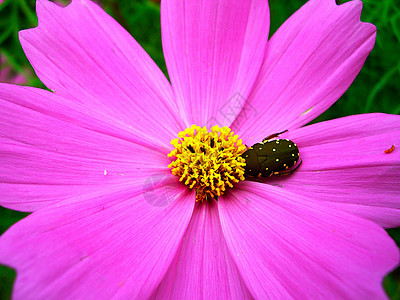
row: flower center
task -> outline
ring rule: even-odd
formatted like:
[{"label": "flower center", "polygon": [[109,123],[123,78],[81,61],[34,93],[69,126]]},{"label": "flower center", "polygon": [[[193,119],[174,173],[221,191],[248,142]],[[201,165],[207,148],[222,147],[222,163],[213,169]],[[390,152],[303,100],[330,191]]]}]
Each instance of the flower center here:
[{"label": "flower center", "polygon": [[214,198],[223,195],[226,190],[227,186],[232,188],[234,183],[244,180],[244,175],[245,159],[240,155],[247,149],[237,135],[234,135],[230,128],[226,127],[213,126],[209,133],[205,127],[193,126],[179,133],[177,138],[170,141],[174,148],[167,156],[177,158],[167,166],[172,169],[172,174],[180,177],[178,180],[186,185],[191,189],[196,188],[196,201],[202,201]]}]

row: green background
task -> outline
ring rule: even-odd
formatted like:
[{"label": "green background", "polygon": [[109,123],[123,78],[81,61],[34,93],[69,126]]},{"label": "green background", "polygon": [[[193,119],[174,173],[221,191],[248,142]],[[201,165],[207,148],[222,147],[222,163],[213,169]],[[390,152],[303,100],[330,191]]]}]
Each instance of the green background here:
[{"label": "green background", "polygon": [[[400,114],[400,0],[365,0],[361,19],[366,22],[370,22],[376,25],[378,30],[376,44],[359,75],[346,93],[326,112],[315,121],[321,121],[354,114],[374,112],[382,112],[396,114]],[[106,0],[100,1],[103,8],[128,30],[145,49],[166,74],[166,69],[162,52],[160,29],[160,12],[159,5],[156,1],[144,0]],[[34,0],[6,0],[0,6],[0,54],[7,58],[8,64],[17,72],[25,74],[28,80],[27,85],[43,87],[31,68],[23,52],[18,40],[18,30],[34,27],[37,25]],[[271,34],[295,11],[306,1],[302,0],[270,0],[271,16]],[[12,285],[15,278],[15,272],[11,269],[0,266],[0,299],[7,299],[11,296]],[[398,268],[386,277],[384,284],[386,290],[391,299],[400,299],[400,269]],[[0,207],[0,233],[4,232],[8,227],[28,214],[9,210]],[[400,246],[400,229],[390,229],[389,233]]]}]

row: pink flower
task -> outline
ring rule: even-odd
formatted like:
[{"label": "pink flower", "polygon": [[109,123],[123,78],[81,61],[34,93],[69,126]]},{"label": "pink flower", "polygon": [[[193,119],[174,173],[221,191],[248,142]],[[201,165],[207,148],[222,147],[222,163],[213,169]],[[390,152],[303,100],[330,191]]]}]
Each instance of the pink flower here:
[{"label": "pink flower", "polygon": [[[35,212],[12,227],[0,239],[0,262],[15,268],[17,272],[14,294],[15,299],[97,299],[174,298],[178,299],[307,298],[385,298],[381,283],[384,275],[396,266],[399,260],[398,249],[382,228],[400,226],[400,151],[384,152],[394,144],[400,146],[400,116],[371,114],[353,116],[303,127],[333,104],[351,84],[374,45],[376,30],[373,25],[360,22],[361,1],[353,1],[337,6],[334,0],[311,0],[290,18],[267,43],[269,16],[267,1],[164,0],[161,5],[163,46],[171,84],[134,39],[96,5],[88,1],[76,0],[65,9],[43,0],[37,2],[39,27],[20,32],[21,43],[38,76],[51,91],[0,84],[0,180],[1,204],[7,208]],[[289,130],[280,136],[297,142],[303,164],[293,175],[258,182],[243,180],[219,198],[195,203],[196,192],[178,181],[169,168],[172,138],[191,125],[228,125],[249,146],[272,133]]]}]

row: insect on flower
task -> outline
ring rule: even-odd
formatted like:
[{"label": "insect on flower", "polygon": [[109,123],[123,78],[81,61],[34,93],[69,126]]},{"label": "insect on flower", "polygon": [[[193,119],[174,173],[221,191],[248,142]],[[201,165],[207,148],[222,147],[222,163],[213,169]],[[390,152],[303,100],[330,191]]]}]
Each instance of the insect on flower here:
[{"label": "insect on flower", "polygon": [[393,144],[390,148],[385,150],[384,152],[387,154],[388,154],[394,151],[395,149],[395,145]]},{"label": "insect on flower", "polygon": [[295,143],[287,139],[278,139],[270,140],[287,131],[287,130],[282,132],[273,134],[263,139],[262,143],[256,143],[246,150],[242,155],[246,162],[245,171],[245,176],[256,177],[269,177],[273,175],[277,176],[290,175],[300,167],[302,161],[300,160],[299,149]]}]

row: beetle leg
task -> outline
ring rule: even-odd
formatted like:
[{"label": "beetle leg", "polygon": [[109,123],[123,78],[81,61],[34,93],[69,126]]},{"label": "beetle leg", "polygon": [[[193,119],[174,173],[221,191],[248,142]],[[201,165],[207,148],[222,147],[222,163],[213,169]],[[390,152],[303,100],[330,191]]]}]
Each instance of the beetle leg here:
[{"label": "beetle leg", "polygon": [[284,131],[277,133],[272,134],[263,139],[262,142],[264,142],[276,137],[277,137],[281,134],[286,132],[289,130],[284,130]]},{"label": "beetle leg", "polygon": [[263,182],[262,179],[263,177],[259,175],[258,176],[246,175],[245,174],[246,178],[247,179],[252,181],[256,181],[261,183]]},{"label": "beetle leg", "polygon": [[302,160],[300,160],[300,161],[293,169],[280,172],[276,174],[274,172],[274,176],[285,176],[293,174],[300,166],[302,164]]}]

